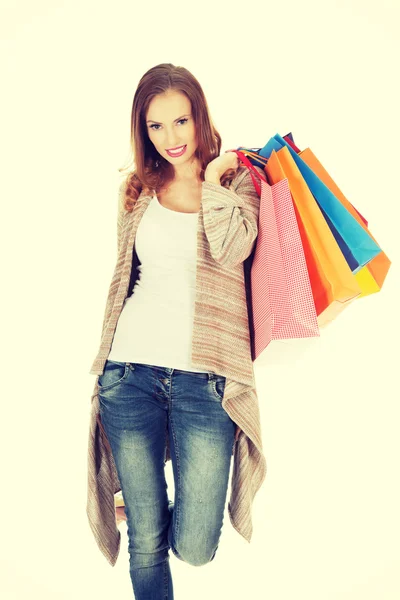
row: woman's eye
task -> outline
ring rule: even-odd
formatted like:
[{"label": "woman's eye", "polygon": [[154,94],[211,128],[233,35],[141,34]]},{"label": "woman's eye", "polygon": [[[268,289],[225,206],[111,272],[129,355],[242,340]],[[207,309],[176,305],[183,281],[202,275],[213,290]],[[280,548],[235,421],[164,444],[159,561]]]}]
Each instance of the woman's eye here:
[{"label": "woman's eye", "polygon": [[[178,123],[182,122],[186,123],[188,120],[187,118],[183,118],[178,121]],[[153,129],[157,127],[159,127],[161,126],[157,124],[154,124],[150,125],[150,128]],[[157,131],[158,131],[158,129],[154,129]]]}]

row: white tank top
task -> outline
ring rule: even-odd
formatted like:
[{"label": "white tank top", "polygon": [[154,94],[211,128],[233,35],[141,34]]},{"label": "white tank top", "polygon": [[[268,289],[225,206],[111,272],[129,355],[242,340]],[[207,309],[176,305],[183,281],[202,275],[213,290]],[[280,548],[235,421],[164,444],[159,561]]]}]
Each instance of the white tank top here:
[{"label": "white tank top", "polygon": [[205,372],[191,367],[192,329],[193,325],[196,279],[198,213],[185,213],[174,211],[163,206],[159,202],[157,196],[153,196],[138,226],[135,241],[135,249],[141,264],[138,268],[139,274],[131,296],[126,299],[118,321],[108,359],[123,362],[142,363],[188,371]]}]

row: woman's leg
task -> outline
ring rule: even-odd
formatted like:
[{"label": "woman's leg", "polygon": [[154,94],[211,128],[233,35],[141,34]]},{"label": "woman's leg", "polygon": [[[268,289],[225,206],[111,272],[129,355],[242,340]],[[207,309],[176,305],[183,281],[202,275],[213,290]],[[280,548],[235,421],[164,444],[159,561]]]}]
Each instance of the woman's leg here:
[{"label": "woman's leg", "polygon": [[222,399],[225,383],[225,377],[206,373],[202,374],[174,370],[171,380],[164,385],[170,386],[169,437],[175,484],[175,498],[172,519],[169,529],[168,538],[171,549],[177,557],[192,565],[199,566],[213,560],[218,546],[223,522],[232,452],[235,436],[236,425],[222,407]]},{"label": "woman's leg", "polygon": [[153,369],[149,366],[107,360],[104,372],[99,379],[99,395],[101,419],[112,450],[125,504],[129,545],[130,563],[130,575],[136,600],[173,600],[173,588],[169,560],[168,529],[171,517],[168,505],[167,484],[164,471],[165,447],[168,419],[168,403],[154,393],[155,382]]}]

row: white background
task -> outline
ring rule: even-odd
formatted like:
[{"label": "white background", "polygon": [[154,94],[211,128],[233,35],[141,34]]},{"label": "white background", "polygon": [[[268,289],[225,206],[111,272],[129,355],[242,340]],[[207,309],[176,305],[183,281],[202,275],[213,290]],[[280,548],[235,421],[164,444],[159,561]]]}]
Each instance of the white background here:
[{"label": "white background", "polygon": [[[121,524],[122,544],[117,565],[112,569],[96,546],[86,516],[86,468],[90,399],[95,377],[88,373],[98,348],[105,301],[116,258],[116,221],[118,170],[129,158],[130,115],[133,96],[140,77],[152,66],[164,62],[185,66],[198,78],[206,95],[213,119],[223,139],[222,151],[239,146],[260,147],[274,134],[292,132],[299,147],[311,147],[347,197],[368,218],[371,231],[394,263],[381,292],[352,304],[328,329],[319,346],[296,364],[255,369],[268,473],[253,506],[254,537],[249,545],[233,528],[226,513],[219,551],[214,561],[198,569],[171,557],[176,600],[234,599],[271,600],[394,600],[400,598],[399,517],[399,187],[399,4],[393,0],[289,1],[228,3],[59,1],[1,1],[1,228],[2,285],[1,512],[1,596],[5,599],[100,600],[133,598],[128,566],[126,526]],[[166,472],[172,488],[170,462]]]}]

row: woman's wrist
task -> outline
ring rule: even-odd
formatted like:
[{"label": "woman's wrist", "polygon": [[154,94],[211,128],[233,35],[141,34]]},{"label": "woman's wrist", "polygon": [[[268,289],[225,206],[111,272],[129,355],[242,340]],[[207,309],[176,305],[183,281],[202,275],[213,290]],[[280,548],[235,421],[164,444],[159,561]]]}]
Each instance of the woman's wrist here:
[{"label": "woman's wrist", "polygon": [[218,171],[215,168],[211,167],[207,167],[205,171],[204,178],[204,180],[213,183],[220,185],[220,175]]}]

